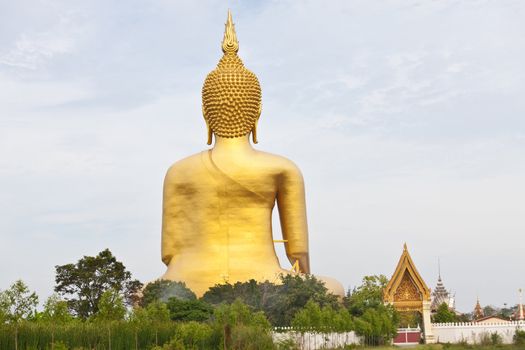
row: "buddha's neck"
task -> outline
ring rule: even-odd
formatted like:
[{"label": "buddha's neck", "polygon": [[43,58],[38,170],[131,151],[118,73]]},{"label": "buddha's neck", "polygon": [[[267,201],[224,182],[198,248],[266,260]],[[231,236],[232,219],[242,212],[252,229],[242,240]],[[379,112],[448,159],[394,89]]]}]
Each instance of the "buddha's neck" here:
[{"label": "buddha's neck", "polygon": [[214,156],[218,156],[237,155],[250,155],[255,151],[250,142],[249,138],[249,134],[241,137],[233,138],[227,138],[219,137],[215,136],[215,143],[212,151]]}]

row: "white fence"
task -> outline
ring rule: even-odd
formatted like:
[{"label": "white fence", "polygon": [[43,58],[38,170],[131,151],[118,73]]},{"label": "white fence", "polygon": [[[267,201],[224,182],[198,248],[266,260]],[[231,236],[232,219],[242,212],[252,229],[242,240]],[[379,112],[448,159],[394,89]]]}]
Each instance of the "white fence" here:
[{"label": "white fence", "polygon": [[437,342],[442,343],[453,343],[466,342],[470,344],[477,344],[481,343],[483,339],[494,333],[499,334],[504,344],[512,344],[516,329],[525,330],[525,321],[515,321],[513,322],[489,323],[477,323],[473,322],[457,323],[432,323],[432,331]]},{"label": "white fence", "polygon": [[312,350],[342,347],[346,345],[356,344],[360,344],[362,339],[353,332],[335,333],[336,332],[327,333],[323,333],[308,331],[299,331],[289,327],[284,327],[278,328],[273,332],[273,340],[277,343],[282,341],[291,340],[303,350]]}]

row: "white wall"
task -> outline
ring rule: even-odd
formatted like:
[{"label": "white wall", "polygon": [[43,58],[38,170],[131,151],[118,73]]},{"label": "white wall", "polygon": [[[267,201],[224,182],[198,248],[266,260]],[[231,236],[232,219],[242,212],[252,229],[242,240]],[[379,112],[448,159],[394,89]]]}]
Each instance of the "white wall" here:
[{"label": "white wall", "polygon": [[337,333],[325,333],[303,332],[296,331],[291,328],[287,329],[280,327],[279,332],[275,331],[273,333],[273,339],[276,343],[283,340],[292,339],[295,343],[299,345],[301,349],[308,350],[313,350],[327,348],[335,348],[353,344],[360,344],[361,338],[353,332]]},{"label": "white wall", "polygon": [[504,344],[509,344],[513,342],[513,338],[516,329],[525,330],[525,321],[516,321],[514,322],[488,323],[437,323],[432,324],[432,331],[437,342],[442,343],[456,343],[464,341],[470,344],[480,343],[481,339],[485,334],[489,335],[496,332],[501,336]]}]

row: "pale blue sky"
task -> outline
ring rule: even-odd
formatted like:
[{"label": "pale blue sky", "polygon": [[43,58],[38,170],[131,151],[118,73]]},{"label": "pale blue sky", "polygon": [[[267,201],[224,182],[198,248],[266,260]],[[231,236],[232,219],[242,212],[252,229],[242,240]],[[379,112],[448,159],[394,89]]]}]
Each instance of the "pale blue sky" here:
[{"label": "pale blue sky", "polygon": [[232,8],[244,64],[258,75],[263,89],[263,107],[257,148],[290,157],[302,169],[306,182],[313,272],[338,278],[345,286],[356,286],[365,274],[392,274],[405,241],[429,287],[435,287],[439,256],[445,286],[455,291],[460,311],[471,311],[478,295],[482,304],[517,303],[517,289],[525,286],[525,70],[525,3],[521,1],[285,1],[251,2],[211,1],[0,1],[0,290],[20,277],[46,298],[54,286],[54,265],[68,263],[109,247],[142,282],[154,279],[165,271],[160,259],[161,184],[166,169],[178,159],[206,148],[205,128],[201,113],[200,92],[203,80],[221,56],[220,46],[227,9]]}]

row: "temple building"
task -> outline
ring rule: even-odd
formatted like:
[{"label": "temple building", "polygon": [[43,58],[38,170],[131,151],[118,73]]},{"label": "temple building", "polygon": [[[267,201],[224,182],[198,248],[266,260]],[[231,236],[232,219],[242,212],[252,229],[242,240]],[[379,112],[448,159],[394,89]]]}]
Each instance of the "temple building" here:
[{"label": "temple building", "polygon": [[396,268],[384,291],[383,299],[386,304],[391,304],[399,313],[411,313],[416,312],[420,314],[423,323],[424,339],[426,343],[434,343],[435,341],[432,329],[430,316],[431,296],[430,290],[417,270],[405,244]]},{"label": "temple building", "polygon": [[445,303],[451,311],[455,311],[455,299],[453,295],[448,291],[446,289],[443,284],[440,272],[439,272],[437,284],[433,291],[431,295],[431,308],[432,312],[435,312],[441,304]]},{"label": "temple building", "polygon": [[481,306],[478,297],[474,310],[473,315],[473,319],[476,320],[483,318],[484,316],[483,308]]}]

